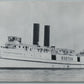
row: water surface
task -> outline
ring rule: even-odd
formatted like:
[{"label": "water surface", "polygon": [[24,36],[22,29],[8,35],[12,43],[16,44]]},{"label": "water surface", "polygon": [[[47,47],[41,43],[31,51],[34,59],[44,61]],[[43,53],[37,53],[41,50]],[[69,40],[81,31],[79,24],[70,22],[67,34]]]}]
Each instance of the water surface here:
[{"label": "water surface", "polygon": [[7,81],[12,82],[10,81],[15,82],[83,82],[84,80],[84,69],[70,70],[38,70],[40,69],[36,70],[32,70],[28,69],[24,70],[20,69],[22,70],[0,70],[0,81]]}]

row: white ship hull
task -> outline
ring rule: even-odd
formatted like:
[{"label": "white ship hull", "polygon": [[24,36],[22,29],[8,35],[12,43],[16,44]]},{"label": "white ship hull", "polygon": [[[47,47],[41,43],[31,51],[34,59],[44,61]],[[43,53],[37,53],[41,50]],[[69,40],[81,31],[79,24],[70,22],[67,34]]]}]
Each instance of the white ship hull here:
[{"label": "white ship hull", "polygon": [[74,69],[79,68],[80,69],[84,68],[84,65],[78,64],[70,64],[62,63],[64,64],[60,63],[59,64],[57,63],[53,64],[55,63],[46,63],[42,62],[28,61],[23,61],[19,60],[21,61],[17,60],[5,59],[0,59],[0,69],[15,69],[13,68],[17,69],[21,68],[22,69]]},{"label": "white ship hull", "polygon": [[[82,62],[77,62],[77,56],[71,56],[61,55],[57,55],[56,58],[58,60],[51,60],[51,56],[50,52],[48,55],[48,53],[43,55],[44,54],[40,54],[43,56],[38,56],[41,55],[37,53],[37,56],[32,55],[32,53],[28,52],[29,53],[26,53],[27,51],[16,49],[17,50],[9,49],[1,49],[0,52],[0,69],[78,69],[76,68],[82,69],[84,68],[84,64],[83,64],[84,62],[83,61],[84,57],[83,56],[80,58]],[[67,57],[67,60],[63,59],[60,59],[63,57]],[[31,54],[32,56],[31,58]],[[72,59],[74,60],[71,60]]]}]

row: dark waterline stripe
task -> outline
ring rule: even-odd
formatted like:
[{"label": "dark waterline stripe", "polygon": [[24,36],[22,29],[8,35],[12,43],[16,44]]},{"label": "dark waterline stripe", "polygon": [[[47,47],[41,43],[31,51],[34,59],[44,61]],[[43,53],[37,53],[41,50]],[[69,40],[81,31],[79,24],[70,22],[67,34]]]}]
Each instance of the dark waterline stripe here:
[{"label": "dark waterline stripe", "polygon": [[0,70],[79,70],[84,69],[84,68],[45,68],[47,67],[42,68],[34,67],[36,68],[28,67],[0,67]]}]

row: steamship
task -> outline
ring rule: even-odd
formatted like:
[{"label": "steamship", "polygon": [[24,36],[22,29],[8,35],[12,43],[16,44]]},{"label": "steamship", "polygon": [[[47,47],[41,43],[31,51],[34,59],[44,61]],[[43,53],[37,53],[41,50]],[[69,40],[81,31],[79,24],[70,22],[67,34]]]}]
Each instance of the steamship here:
[{"label": "steamship", "polygon": [[8,36],[8,40],[5,44],[4,46],[0,46],[0,69],[9,68],[13,69],[18,68],[18,69],[22,68],[25,69],[23,68],[36,69],[69,69],[73,68],[74,69],[79,68],[81,68],[79,69],[84,68],[84,52],[81,52],[77,54],[76,55],[75,50],[69,49],[56,48],[55,46],[50,46],[50,27],[49,25],[45,25],[44,28],[44,46],[40,46],[39,43],[39,29],[40,31],[39,26],[41,26],[37,23],[34,23],[33,26],[33,45],[28,44],[24,44],[22,43],[22,39],[21,37],[13,36]]}]

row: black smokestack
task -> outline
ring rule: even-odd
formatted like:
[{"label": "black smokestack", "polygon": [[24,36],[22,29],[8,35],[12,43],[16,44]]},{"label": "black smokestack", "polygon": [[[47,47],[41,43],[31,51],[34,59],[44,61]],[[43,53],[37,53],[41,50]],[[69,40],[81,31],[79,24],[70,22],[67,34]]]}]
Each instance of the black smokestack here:
[{"label": "black smokestack", "polygon": [[39,24],[38,23],[34,23],[33,28],[33,43],[34,45],[38,45],[39,39]]},{"label": "black smokestack", "polygon": [[44,30],[44,46],[49,47],[50,43],[49,40],[50,42],[50,26],[49,25],[45,25]]}]

